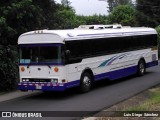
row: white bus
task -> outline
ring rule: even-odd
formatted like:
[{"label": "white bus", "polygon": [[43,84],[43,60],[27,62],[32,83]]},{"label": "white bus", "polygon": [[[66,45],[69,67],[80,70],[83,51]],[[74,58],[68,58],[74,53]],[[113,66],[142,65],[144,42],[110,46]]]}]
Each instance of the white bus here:
[{"label": "white bus", "polygon": [[39,30],[25,33],[20,36],[18,40],[20,51],[19,69],[20,73],[20,81],[18,85],[19,90],[25,91],[28,90],[56,91],[63,91],[69,88],[79,86],[82,92],[86,92],[90,90],[94,82],[100,80],[104,79],[109,80],[114,80],[134,74],[137,74],[141,76],[145,74],[147,68],[158,65],[157,35],[157,31],[151,28],[139,27],[126,27],[110,25],[97,25],[89,25],[91,26],[86,25],[75,29],[67,30]]}]

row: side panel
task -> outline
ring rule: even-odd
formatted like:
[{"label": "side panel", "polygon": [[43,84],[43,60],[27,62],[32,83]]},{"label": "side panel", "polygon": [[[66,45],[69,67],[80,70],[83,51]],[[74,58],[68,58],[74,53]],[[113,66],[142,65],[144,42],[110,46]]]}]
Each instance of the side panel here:
[{"label": "side panel", "polygon": [[67,79],[69,83],[67,87],[68,88],[75,86],[79,86],[80,84],[80,78],[81,72],[77,70],[79,69],[77,68],[79,63],[74,63],[76,64],[72,64],[66,65],[67,73]]},{"label": "side panel", "polygon": [[145,59],[147,69],[149,67],[156,66],[158,63],[158,57],[157,50],[151,51],[151,49],[143,49],[145,50],[140,50],[115,54],[91,58],[83,59],[81,63],[78,63],[67,65],[68,66],[67,77],[68,75],[67,79],[71,81],[80,80],[80,77],[82,73],[85,68],[90,68],[93,72],[95,81],[96,80],[100,80],[104,78],[109,78],[107,79],[113,80],[127,76],[134,74],[137,72],[137,66],[140,59],[143,58]]}]

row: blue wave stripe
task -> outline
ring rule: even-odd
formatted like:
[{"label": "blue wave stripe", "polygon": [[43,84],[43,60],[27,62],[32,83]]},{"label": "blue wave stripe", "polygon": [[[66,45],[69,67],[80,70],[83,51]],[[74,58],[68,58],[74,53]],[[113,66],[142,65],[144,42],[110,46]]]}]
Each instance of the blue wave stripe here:
[{"label": "blue wave stripe", "polygon": [[102,67],[112,64],[115,60],[125,58],[123,57],[127,56],[127,54],[123,54],[118,56],[113,56],[113,57],[105,61],[98,66],[98,67]]}]

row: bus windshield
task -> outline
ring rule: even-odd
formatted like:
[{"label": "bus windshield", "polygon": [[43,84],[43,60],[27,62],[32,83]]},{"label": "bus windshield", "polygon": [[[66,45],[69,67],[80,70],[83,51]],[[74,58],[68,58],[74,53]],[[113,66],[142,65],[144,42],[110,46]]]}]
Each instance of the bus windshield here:
[{"label": "bus windshield", "polygon": [[20,48],[20,64],[33,64],[31,63],[39,64],[37,63],[42,64],[48,63],[53,64],[62,64],[63,59],[62,54],[62,45],[21,45]]}]

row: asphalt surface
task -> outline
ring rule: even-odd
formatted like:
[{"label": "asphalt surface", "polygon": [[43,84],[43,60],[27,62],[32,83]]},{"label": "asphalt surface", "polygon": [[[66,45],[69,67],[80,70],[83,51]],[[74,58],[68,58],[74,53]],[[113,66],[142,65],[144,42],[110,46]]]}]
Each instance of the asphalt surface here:
[{"label": "asphalt surface", "polygon": [[[102,110],[107,108],[113,105],[129,98],[147,89],[157,85],[160,84],[160,66],[158,66],[151,68],[147,69],[147,74],[146,72],[145,76],[139,77],[133,76],[122,79],[117,80],[113,82],[105,82],[107,81],[97,82],[96,85],[91,92],[89,92],[84,94],[80,94],[76,89],[71,89],[65,92],[61,93],[47,93],[39,92],[33,95],[29,96],[29,95],[1,102],[0,103],[0,111],[53,111],[64,111],[62,112],[56,113],[58,112],[54,112],[51,114],[59,115],[58,117],[56,116],[53,118],[42,118],[39,120],[63,120],[80,119],[81,116],[77,117],[78,112],[76,113],[75,111],[80,111],[79,114],[81,114],[85,111],[89,111],[89,113],[95,113]],[[15,120],[19,120],[16,117]],[[66,111],[70,111],[71,112],[66,112]],[[31,118],[34,119],[36,118]]]}]

